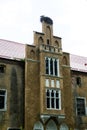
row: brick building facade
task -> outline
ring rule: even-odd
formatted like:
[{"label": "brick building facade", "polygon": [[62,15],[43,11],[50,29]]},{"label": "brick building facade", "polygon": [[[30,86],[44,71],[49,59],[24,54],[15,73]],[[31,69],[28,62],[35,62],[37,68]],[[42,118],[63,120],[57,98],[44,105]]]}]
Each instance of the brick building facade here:
[{"label": "brick building facade", "polygon": [[[42,32],[34,32],[34,45],[25,44],[27,45],[14,42],[4,40],[0,39],[0,97],[0,130],[87,130],[86,103],[87,96],[86,92],[87,78],[86,64],[87,58],[83,61],[82,59],[81,65],[79,61],[80,59],[79,55],[76,62],[74,61],[77,57],[68,53],[62,51],[62,47],[61,38],[53,35],[53,20],[48,17],[41,16],[40,20],[42,24]],[[84,62],[84,67],[82,66]]]}]

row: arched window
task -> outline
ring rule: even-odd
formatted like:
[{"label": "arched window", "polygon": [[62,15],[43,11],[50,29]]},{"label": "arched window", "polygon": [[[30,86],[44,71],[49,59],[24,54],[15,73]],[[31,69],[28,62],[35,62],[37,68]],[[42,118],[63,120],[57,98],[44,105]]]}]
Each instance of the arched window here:
[{"label": "arched window", "polygon": [[57,127],[54,121],[52,120],[50,120],[47,125],[46,128],[46,130],[57,130]]},{"label": "arched window", "polygon": [[31,50],[30,53],[31,58],[35,58],[35,54],[34,50]]},{"label": "arched window", "polygon": [[67,65],[67,59],[64,55],[63,60],[63,65]]},{"label": "arched window", "polygon": [[48,46],[49,45],[51,41],[51,30],[49,26],[48,25],[46,29],[47,41]]},{"label": "arched window", "polygon": [[39,121],[34,124],[34,129],[32,130],[44,130],[43,127],[42,123]]},{"label": "arched window", "polygon": [[65,124],[61,124],[60,129],[61,130],[69,130],[68,126]]},{"label": "arched window", "polygon": [[40,44],[42,44],[44,42],[42,37],[39,37],[38,42]]},{"label": "arched window", "polygon": [[59,42],[56,40],[54,44],[56,47],[59,47]]}]

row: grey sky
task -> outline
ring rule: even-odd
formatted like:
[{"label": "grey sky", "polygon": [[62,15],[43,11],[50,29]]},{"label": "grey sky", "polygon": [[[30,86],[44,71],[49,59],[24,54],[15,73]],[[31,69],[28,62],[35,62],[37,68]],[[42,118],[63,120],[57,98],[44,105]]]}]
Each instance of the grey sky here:
[{"label": "grey sky", "polygon": [[86,56],[87,58],[87,50],[86,52],[87,44],[87,0],[0,0],[0,39],[5,39],[23,43],[32,44],[33,42],[33,31],[41,31],[40,15],[44,15],[52,18],[54,23],[53,28],[54,26],[54,35],[62,37],[62,43],[63,51],[66,51],[70,53],[79,55]]}]

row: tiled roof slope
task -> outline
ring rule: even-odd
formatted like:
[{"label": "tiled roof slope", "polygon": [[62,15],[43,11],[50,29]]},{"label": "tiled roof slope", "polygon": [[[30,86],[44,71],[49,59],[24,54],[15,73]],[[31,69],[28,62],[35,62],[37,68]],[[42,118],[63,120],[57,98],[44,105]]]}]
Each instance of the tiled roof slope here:
[{"label": "tiled roof slope", "polygon": [[25,45],[23,44],[11,41],[0,39],[0,56],[1,58],[14,59],[20,59],[18,60],[23,59],[25,58]]},{"label": "tiled roof slope", "polygon": [[70,62],[71,70],[74,70],[82,72],[87,72],[87,57],[84,57],[70,54]]},{"label": "tiled roof slope", "polygon": [[[25,44],[15,42],[6,40],[0,39],[0,56],[1,58],[12,59],[20,60],[25,58]],[[75,55],[71,54],[70,55],[70,64],[71,70],[79,71],[83,72],[87,72],[87,58],[85,57]]]}]

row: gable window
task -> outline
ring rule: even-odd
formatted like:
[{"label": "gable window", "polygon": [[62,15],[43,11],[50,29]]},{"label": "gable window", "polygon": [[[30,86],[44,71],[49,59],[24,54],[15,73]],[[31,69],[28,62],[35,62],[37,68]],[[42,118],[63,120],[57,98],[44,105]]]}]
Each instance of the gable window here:
[{"label": "gable window", "polygon": [[61,103],[60,90],[56,91],[58,90],[48,89],[46,91],[46,104],[47,108],[52,109],[61,109]]},{"label": "gable window", "polygon": [[86,114],[85,111],[85,98],[76,98],[76,102],[77,114],[78,116],[82,116]]},{"label": "gable window", "polygon": [[59,76],[59,60],[57,59],[45,57],[45,64],[46,74],[54,76]]},{"label": "gable window", "polygon": [[0,65],[0,73],[4,73],[5,71],[5,65]]},{"label": "gable window", "polygon": [[0,111],[5,110],[6,110],[6,90],[0,90]]}]

